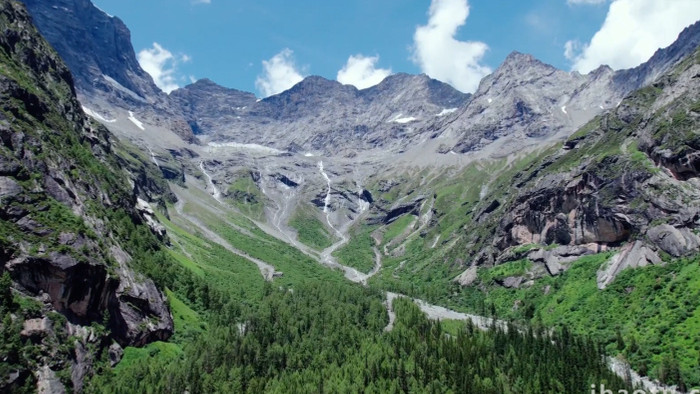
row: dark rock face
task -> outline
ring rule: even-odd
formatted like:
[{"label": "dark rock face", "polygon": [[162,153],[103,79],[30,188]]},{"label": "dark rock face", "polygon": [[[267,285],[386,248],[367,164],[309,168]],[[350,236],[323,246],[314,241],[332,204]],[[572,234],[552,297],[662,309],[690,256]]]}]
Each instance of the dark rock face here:
[{"label": "dark rock face", "polygon": [[131,43],[130,31],[119,18],[109,16],[97,8],[88,0],[61,0],[55,1],[33,0],[23,0],[40,32],[55,49],[66,63],[74,76],[76,89],[83,104],[92,108],[104,108],[108,110],[112,106],[136,112],[140,118],[174,131],[185,140],[191,142],[196,141],[191,129],[178,107],[170,103],[169,97],[157,87],[150,76],[140,67]]},{"label": "dark rock face", "polygon": [[[504,228],[509,234],[504,240],[507,244],[514,242],[518,244],[535,243],[558,244],[562,245],[594,243],[614,244],[625,241],[630,237],[631,225],[625,215],[626,211],[619,210],[602,199],[601,195],[609,191],[619,192],[620,198],[635,197],[636,189],[622,190],[623,180],[619,178],[608,184],[594,174],[584,173],[572,182],[567,176],[559,175],[545,177],[538,182],[534,189],[518,198],[515,203],[514,209],[507,214]],[[632,181],[643,181],[647,174],[639,174],[640,178]],[[601,194],[601,188],[606,189]]]},{"label": "dark rock face", "polygon": [[288,177],[282,174],[277,174],[276,177],[280,182],[289,187],[295,188],[299,186],[299,184]]},{"label": "dark rock face", "polygon": [[376,224],[380,223],[384,224],[388,224],[393,222],[402,216],[409,214],[418,216],[421,207],[421,203],[426,199],[423,197],[418,197],[409,202],[397,205],[385,210],[378,206],[374,206],[375,210],[382,216],[376,216],[368,218],[367,220],[369,224]]},{"label": "dark rock face", "polygon": [[49,2],[36,0],[26,0],[24,2],[45,39],[49,41],[69,67],[75,79],[76,88],[86,93],[91,93],[98,89],[102,90],[109,89],[109,83],[102,75],[108,76],[137,96],[131,96],[124,92],[116,92],[120,98],[132,104],[136,104],[157,93],[148,74],[140,68],[131,44],[130,32],[124,23],[117,17],[110,17],[94,7],[89,0],[62,0]]},{"label": "dark rock face", "polygon": [[360,199],[361,199],[366,202],[371,204],[374,203],[374,199],[373,198],[371,192],[365,189],[364,188],[360,194]]}]

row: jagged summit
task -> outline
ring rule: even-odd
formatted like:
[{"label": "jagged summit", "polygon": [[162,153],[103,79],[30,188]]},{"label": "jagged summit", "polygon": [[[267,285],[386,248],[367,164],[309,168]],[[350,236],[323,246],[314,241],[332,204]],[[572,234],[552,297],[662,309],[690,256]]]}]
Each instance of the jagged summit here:
[{"label": "jagged summit", "polygon": [[[559,70],[527,54],[513,51],[494,72],[483,79],[473,96],[459,92],[450,86],[425,75],[394,74],[372,87],[363,90],[318,76],[307,77],[288,90],[259,101],[253,94],[223,87],[209,80],[202,80],[166,95],[159,90],[136,62],[128,30],[119,19],[108,16],[85,0],[61,0],[55,5],[36,0],[27,0],[30,11],[34,14],[40,29],[59,50],[78,80],[78,92],[84,104],[105,114],[121,108],[123,118],[130,111],[135,111],[139,120],[176,130],[186,141],[194,141],[192,130],[209,140],[261,144],[284,150],[292,148],[331,152],[388,148],[398,152],[415,142],[438,136],[444,139],[430,151],[462,153],[481,149],[495,141],[507,137],[513,140],[513,150],[543,139],[562,138],[599,113],[615,106],[628,93],[650,82],[673,65],[700,42],[700,27],[697,23],[687,28],[670,47],[659,51],[646,63],[633,69],[614,72],[605,65],[586,75]],[[142,132],[126,122],[133,132]]]},{"label": "jagged summit", "polygon": [[137,97],[125,95],[124,100],[148,100],[159,92],[150,77],[140,66],[132,49],[130,30],[118,17],[112,17],[92,5],[89,0],[60,0],[48,2],[43,0],[24,0],[35,22],[39,27],[41,32],[57,51],[69,66],[73,74],[77,89],[87,94],[100,90],[113,89],[113,83],[107,77],[134,93]]},{"label": "jagged summit", "polygon": [[200,79],[194,83],[173,91],[169,96],[170,101],[182,112],[189,125],[196,134],[203,134],[215,127],[217,123],[230,123],[235,121],[241,110],[256,103],[257,99],[253,93],[223,87],[208,79]]},{"label": "jagged summit", "polygon": [[[410,99],[422,99],[432,104],[446,108],[456,108],[460,107],[466,103],[471,95],[462,93],[446,83],[433,79],[424,74],[415,75],[404,73],[397,73],[387,77],[380,83],[372,87],[362,90],[361,93],[367,100],[387,100],[393,97],[394,101]],[[408,94],[409,98],[404,94]]]},{"label": "jagged summit", "polygon": [[339,108],[358,99],[358,91],[353,85],[344,85],[336,81],[319,76],[308,76],[289,89],[260,101],[255,110],[257,114],[280,120],[285,119],[294,120],[299,117],[303,117],[314,111],[325,111],[325,108]]},{"label": "jagged summit", "polygon": [[131,41],[130,31],[118,17],[112,17],[96,7],[88,0],[23,0],[40,32],[62,57],[70,69],[74,79],[79,98],[84,106],[104,114],[108,117],[128,116],[128,111],[136,112],[139,118],[155,125],[170,129],[187,141],[194,142],[192,131],[177,107],[172,105],[165,93],[156,86],[151,76],[143,70],[137,60]]},{"label": "jagged summit", "polygon": [[501,67],[512,65],[525,64],[535,64],[542,65],[548,67],[554,68],[554,67],[543,62],[536,58],[530,54],[524,53],[517,51],[512,51],[506,57],[501,65]]},{"label": "jagged summit", "polygon": [[307,77],[286,91],[257,101],[253,94],[221,87],[210,81],[201,81],[170,93],[171,97],[181,108],[194,130],[215,141],[254,143],[286,150],[308,150],[334,152],[350,149],[363,149],[404,146],[410,142],[403,131],[421,129],[439,115],[448,113],[465,104],[470,96],[425,75],[413,75],[400,73],[388,77],[378,85],[363,90],[318,76]]},{"label": "jagged summit", "polygon": [[530,55],[514,52],[510,54],[499,68],[483,79],[473,97],[465,107],[453,115],[439,121],[433,128],[439,130],[441,135],[456,143],[451,149],[460,152],[479,150],[497,140],[505,138],[520,142],[511,144],[504,152],[519,150],[526,143],[538,144],[542,138],[563,138],[596,115],[615,106],[629,93],[652,82],[673,67],[700,44],[700,24],[696,23],[680,33],[678,40],[668,47],[657,51],[648,62],[629,70],[613,71],[610,67],[603,65],[586,75],[559,70],[536,59]]}]

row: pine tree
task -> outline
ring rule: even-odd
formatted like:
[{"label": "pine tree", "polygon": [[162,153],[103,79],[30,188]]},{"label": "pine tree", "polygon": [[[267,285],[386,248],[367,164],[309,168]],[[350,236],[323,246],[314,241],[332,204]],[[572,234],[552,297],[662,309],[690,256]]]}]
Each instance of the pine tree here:
[{"label": "pine tree", "polygon": [[11,311],[13,308],[13,297],[11,288],[12,282],[9,272],[5,271],[0,278],[0,313],[5,313]]}]

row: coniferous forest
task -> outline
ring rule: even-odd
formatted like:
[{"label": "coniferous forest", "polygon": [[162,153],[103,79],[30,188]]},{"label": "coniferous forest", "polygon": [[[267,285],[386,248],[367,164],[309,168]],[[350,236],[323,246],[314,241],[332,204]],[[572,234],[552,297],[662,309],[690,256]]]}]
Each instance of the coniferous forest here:
[{"label": "coniferous forest", "polygon": [[415,304],[402,298],[393,301],[397,318],[391,331],[385,331],[388,322],[380,292],[348,285],[313,283],[292,289],[265,287],[259,304],[245,311],[233,303],[209,312],[207,331],[185,346],[182,353],[165,355],[154,349],[150,357],[144,357],[122,366],[117,375],[106,368],[104,373],[93,379],[88,390],[94,392],[181,392],[200,393],[223,392],[276,392],[280,393],[311,392],[347,393],[362,392],[502,393],[589,392],[593,383],[615,389],[629,387],[608,369],[600,345],[586,338],[573,336],[567,330],[549,331],[533,327],[524,328],[512,326],[482,331],[468,323],[451,334],[438,322],[428,320]]}]

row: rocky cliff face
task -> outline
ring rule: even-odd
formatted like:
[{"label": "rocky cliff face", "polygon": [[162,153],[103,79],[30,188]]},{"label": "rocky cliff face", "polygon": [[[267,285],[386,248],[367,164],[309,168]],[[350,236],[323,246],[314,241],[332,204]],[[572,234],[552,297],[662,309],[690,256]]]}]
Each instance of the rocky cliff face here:
[{"label": "rocky cliff face", "polygon": [[25,3],[40,32],[65,61],[73,75],[80,100],[87,107],[109,117],[114,117],[115,108],[134,112],[139,118],[152,124],[173,130],[185,140],[191,142],[195,141],[192,131],[178,108],[170,103],[169,97],[155,85],[151,77],[140,67],[133,49],[129,30],[119,18],[110,16],[97,8],[88,0],[62,0],[58,1],[26,0]]},{"label": "rocky cliff face", "polygon": [[[125,224],[139,228],[146,227],[148,218],[142,210],[137,210],[137,192],[128,186],[133,184],[121,169],[113,147],[113,137],[105,128],[89,121],[84,114],[76,97],[70,72],[56,53],[34,28],[24,7],[16,1],[2,0],[0,5],[0,103],[0,220],[0,271],[10,273],[15,292],[20,296],[39,300],[44,315],[57,311],[67,319],[63,324],[53,325],[54,329],[86,333],[82,336],[77,334],[76,349],[87,346],[88,342],[97,342],[99,352],[113,340],[120,346],[139,345],[168,338],[172,334],[173,323],[165,298],[151,280],[138,277],[129,266],[134,250],[125,251]],[[83,376],[89,371],[89,362],[76,352],[72,355],[74,388],[80,389]],[[49,337],[46,343],[48,350],[35,367],[56,368],[61,361],[53,359]],[[109,332],[97,336],[85,327],[95,323],[105,324]]]}]

